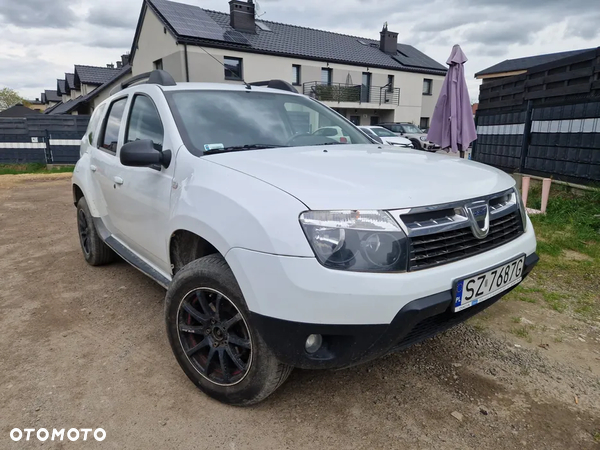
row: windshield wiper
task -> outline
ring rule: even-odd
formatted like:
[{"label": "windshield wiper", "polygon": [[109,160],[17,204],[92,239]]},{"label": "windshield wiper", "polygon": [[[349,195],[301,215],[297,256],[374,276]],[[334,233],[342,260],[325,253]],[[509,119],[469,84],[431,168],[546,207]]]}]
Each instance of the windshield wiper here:
[{"label": "windshield wiper", "polygon": [[240,146],[233,146],[222,148],[217,148],[204,151],[204,154],[229,152],[249,150],[262,149],[274,148],[287,147],[286,145],[262,144],[247,144]]}]

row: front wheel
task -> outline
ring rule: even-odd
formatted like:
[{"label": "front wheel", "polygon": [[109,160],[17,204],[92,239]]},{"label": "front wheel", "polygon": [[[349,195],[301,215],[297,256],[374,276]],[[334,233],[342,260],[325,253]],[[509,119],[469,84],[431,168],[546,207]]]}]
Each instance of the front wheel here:
[{"label": "front wheel", "polygon": [[240,289],[228,265],[221,255],[210,255],[189,264],[177,273],[167,292],[166,301],[166,325],[169,341],[178,363],[191,381],[206,394],[224,403],[240,406],[258,403],[275,391],[288,377],[293,368],[278,361],[252,326],[249,317],[249,313]]},{"label": "front wheel", "polygon": [[86,199],[83,197],[77,202],[77,216],[78,234],[83,255],[88,264],[94,266],[98,266],[110,263],[115,259],[116,255],[111,248],[110,248],[103,242],[98,233],[93,222],[93,218],[88,207]]}]

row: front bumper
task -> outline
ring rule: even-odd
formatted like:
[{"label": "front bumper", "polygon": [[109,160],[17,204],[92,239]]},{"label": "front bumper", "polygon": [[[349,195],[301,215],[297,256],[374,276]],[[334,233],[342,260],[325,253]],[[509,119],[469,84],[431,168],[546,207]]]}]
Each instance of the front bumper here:
[{"label": "front bumper", "polygon": [[[252,313],[251,321],[267,345],[281,361],[292,366],[307,369],[320,369],[343,368],[365,362],[395,351],[401,350],[461,323],[492,305],[517,286],[513,287],[475,306],[454,314],[451,308],[453,301],[452,291],[449,290],[412,301],[404,306],[396,315],[389,325],[334,325],[294,322]],[[310,355],[303,349],[306,338],[312,334],[321,334],[323,338],[323,346],[314,354]],[[539,259],[534,252],[526,258],[523,279],[527,276]]]}]

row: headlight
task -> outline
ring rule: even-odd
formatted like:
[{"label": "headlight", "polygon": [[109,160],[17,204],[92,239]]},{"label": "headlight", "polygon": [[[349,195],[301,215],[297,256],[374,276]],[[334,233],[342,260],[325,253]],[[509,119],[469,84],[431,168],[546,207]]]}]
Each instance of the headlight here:
[{"label": "headlight", "polygon": [[519,191],[515,186],[513,190],[512,196],[515,196],[514,201],[516,201],[519,207],[520,214],[522,222],[523,230],[526,231],[527,227],[527,214],[526,209],[524,203],[523,205],[522,197]]},{"label": "headlight", "polygon": [[381,272],[400,272],[406,270],[407,262],[407,238],[402,230],[389,214],[383,211],[374,211],[370,210],[356,211],[308,211],[301,214],[300,222],[318,261],[326,267],[339,270]]},{"label": "headlight", "polygon": [[425,136],[420,136],[420,140],[423,141],[427,141],[427,137]]}]

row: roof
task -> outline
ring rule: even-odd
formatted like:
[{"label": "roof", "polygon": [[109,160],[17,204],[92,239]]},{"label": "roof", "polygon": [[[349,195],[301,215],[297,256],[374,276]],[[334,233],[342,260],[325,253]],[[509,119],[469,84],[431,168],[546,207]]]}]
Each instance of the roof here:
[{"label": "roof", "polygon": [[[230,14],[203,9],[196,6],[177,3],[165,0],[145,0],[145,4],[152,9],[178,42],[217,48],[227,48],[241,51],[349,64],[439,75],[445,75],[447,68],[410,45],[398,44],[398,52],[394,55],[389,55],[380,50],[379,41],[315,29],[268,21],[259,21],[271,31],[256,26],[256,33],[243,33],[233,29],[230,25]],[[131,52],[131,59],[135,57],[141,26],[146,8],[143,7]]]},{"label": "roof", "polygon": [[553,62],[565,58],[589,51],[594,49],[582,49],[580,50],[570,51],[526,57],[506,60],[483,70],[475,74],[475,77],[493,74],[510,72],[527,70],[539,65]]},{"label": "roof", "polygon": [[66,94],[66,81],[63,79],[58,79],[57,82],[57,95],[61,96],[65,94]]},{"label": "roof", "polygon": [[62,101],[48,108],[44,111],[44,114],[49,114],[62,104]]},{"label": "roof", "polygon": [[24,106],[21,104],[17,104],[13,106],[0,112],[0,116],[5,118],[10,117],[23,117],[29,115],[35,115],[40,114],[39,111],[34,110]]},{"label": "roof", "polygon": [[73,89],[75,89],[74,76],[74,74],[70,73],[66,73],[65,76],[67,92]]},{"label": "roof", "polygon": [[100,67],[80,65],[75,65],[74,81],[74,85],[77,89],[82,84],[94,85],[99,86],[109,81],[119,74],[122,69],[116,68]]},{"label": "roof", "polygon": [[57,91],[55,90],[46,90],[44,91],[45,97],[47,102],[58,102],[62,101],[62,97],[58,95]]},{"label": "roof", "polygon": [[86,103],[97,97],[102,92],[109,87],[131,72],[132,68],[128,65],[116,71],[119,72],[110,79],[87,94],[61,104],[46,111],[45,113],[52,115],[69,114],[77,109],[81,105]]}]

